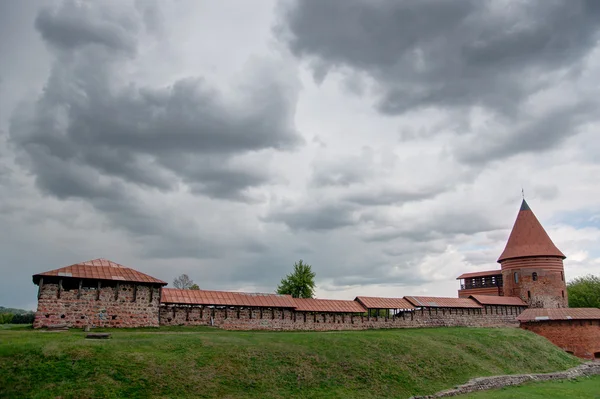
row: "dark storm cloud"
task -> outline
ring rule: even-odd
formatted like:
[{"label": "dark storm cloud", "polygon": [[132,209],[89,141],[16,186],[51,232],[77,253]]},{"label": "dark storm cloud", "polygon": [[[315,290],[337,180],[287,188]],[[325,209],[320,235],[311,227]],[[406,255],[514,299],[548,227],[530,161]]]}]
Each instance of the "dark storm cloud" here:
[{"label": "dark storm cloud", "polygon": [[[64,50],[57,57],[43,94],[31,108],[21,107],[12,119],[10,131],[11,142],[20,150],[25,163],[35,175],[39,186],[48,192],[59,197],[110,198],[110,190],[123,190],[119,185],[127,183],[163,190],[174,189],[180,180],[191,185],[193,190],[210,197],[243,200],[245,189],[268,182],[270,175],[267,169],[246,170],[230,165],[236,156],[267,149],[286,150],[298,144],[300,139],[293,126],[294,104],[284,87],[273,82],[263,82],[250,93],[243,93],[253,100],[245,104],[233,103],[200,77],[183,78],[165,87],[150,87],[134,84],[117,84],[120,65],[119,50],[135,51],[137,36],[136,14],[123,15],[67,2],[58,9],[41,11],[36,21],[36,27],[47,42]],[[107,50],[100,54],[94,45],[104,46]]]},{"label": "dark storm cloud", "polygon": [[[488,134],[475,134],[485,143],[463,143],[459,156],[464,162],[480,163],[484,159],[502,158],[515,153],[552,148],[566,137],[577,133],[577,128],[592,116],[591,98],[575,98],[555,115],[540,115],[537,120],[522,109],[524,103],[532,94],[556,84],[556,79],[573,79],[599,38],[600,3],[593,0],[578,0],[511,2],[472,0],[447,1],[439,0],[374,1],[352,0],[342,2],[331,0],[294,1],[282,10],[282,20],[276,31],[296,56],[309,60],[318,79],[331,70],[350,70],[362,72],[374,79],[379,90],[378,110],[387,114],[401,114],[427,107],[433,107],[459,111],[471,107],[483,107],[501,120],[502,125]],[[528,122],[517,132],[512,132],[515,122]],[[566,70],[573,71],[572,76],[552,76]]]},{"label": "dark storm cloud", "polygon": [[244,192],[250,188],[260,186],[267,183],[271,180],[269,175],[263,170],[257,169],[253,170],[246,168],[228,165],[225,161],[216,161],[217,167],[212,166],[212,162],[203,162],[204,165],[193,171],[181,170],[189,184],[192,192],[205,194],[217,198],[245,201],[251,202],[253,200]]}]

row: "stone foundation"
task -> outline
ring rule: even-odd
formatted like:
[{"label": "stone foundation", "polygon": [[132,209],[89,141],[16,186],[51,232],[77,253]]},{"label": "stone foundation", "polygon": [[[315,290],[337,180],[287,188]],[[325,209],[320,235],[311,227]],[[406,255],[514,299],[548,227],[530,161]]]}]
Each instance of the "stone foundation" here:
[{"label": "stone foundation", "polygon": [[568,370],[556,372],[540,374],[530,374],[510,375],[487,377],[481,377],[470,380],[469,382],[456,388],[443,391],[433,395],[419,396],[410,397],[410,399],[432,399],[462,395],[478,391],[503,388],[504,387],[518,385],[529,382],[537,382],[567,379],[572,379],[580,377],[587,377],[595,375],[600,375],[600,363],[586,363]]}]

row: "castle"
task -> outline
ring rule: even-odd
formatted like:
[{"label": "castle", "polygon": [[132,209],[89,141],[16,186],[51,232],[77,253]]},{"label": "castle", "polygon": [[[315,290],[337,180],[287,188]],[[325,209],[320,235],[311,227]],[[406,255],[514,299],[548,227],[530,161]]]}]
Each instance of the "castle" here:
[{"label": "castle", "polygon": [[[565,256],[553,243],[524,199],[505,248],[498,260],[501,270],[462,274],[458,298],[411,296],[391,298],[357,296],[354,300],[300,299],[286,295],[165,288],[168,283],[106,259],[93,260],[33,275],[33,281],[38,287],[38,305],[33,328],[70,327],[156,327],[168,325],[206,325],[235,330],[348,330],[448,326],[488,327],[521,326],[546,336],[558,345],[581,357],[600,356],[600,309],[568,309],[563,262]],[[573,330],[574,322],[586,323],[585,331],[582,325]]]},{"label": "castle", "polygon": [[476,294],[482,295],[519,297],[533,308],[563,308],[568,306],[567,294],[564,271],[563,261],[566,257],[554,244],[524,199],[504,250],[497,261],[501,266],[500,270],[487,271],[463,274],[457,278],[461,281],[461,288],[458,292],[460,298]]}]

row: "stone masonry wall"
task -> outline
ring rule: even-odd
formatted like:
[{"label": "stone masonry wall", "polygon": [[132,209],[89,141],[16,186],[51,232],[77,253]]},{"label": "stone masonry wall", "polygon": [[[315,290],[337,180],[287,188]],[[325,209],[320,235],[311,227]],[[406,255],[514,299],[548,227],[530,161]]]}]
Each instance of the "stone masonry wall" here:
[{"label": "stone masonry wall", "polygon": [[369,317],[362,315],[305,312],[277,309],[256,309],[220,308],[205,306],[163,305],[160,309],[160,325],[200,325],[215,326],[229,330],[312,330],[316,331],[337,330],[353,330],[397,328],[456,326],[485,327],[518,327],[516,317],[523,311],[524,307],[502,306],[488,306],[483,309],[421,309],[410,312],[404,312],[390,318],[380,317]]},{"label": "stone masonry wall", "polygon": [[49,327],[65,325],[69,327],[84,327],[88,325],[92,327],[159,327],[159,319],[160,288],[129,283],[123,283],[118,285],[110,286],[102,287],[98,294],[97,282],[92,280],[91,287],[84,287],[78,299],[78,288],[62,289],[59,296],[59,283],[43,284],[39,292],[38,307],[35,317],[34,328]]},{"label": "stone masonry wall", "polygon": [[576,356],[586,359],[593,359],[595,355],[600,357],[600,320],[575,320],[553,321],[547,321],[529,322],[521,324],[521,328],[531,331],[546,338],[554,344],[564,350],[572,353]]}]

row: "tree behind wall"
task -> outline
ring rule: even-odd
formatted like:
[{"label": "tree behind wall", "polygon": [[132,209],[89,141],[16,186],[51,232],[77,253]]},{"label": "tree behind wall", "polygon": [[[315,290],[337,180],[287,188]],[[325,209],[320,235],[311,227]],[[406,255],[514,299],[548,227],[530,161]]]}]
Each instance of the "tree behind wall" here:
[{"label": "tree behind wall", "polygon": [[311,298],[314,296],[315,282],[314,283],[315,274],[312,270],[310,265],[306,264],[301,260],[300,260],[294,264],[294,271],[283,279],[277,289],[278,294],[290,295],[295,298]]},{"label": "tree behind wall", "polygon": [[580,277],[574,279],[567,284],[569,307],[593,307],[600,308],[600,277],[591,275]]},{"label": "tree behind wall", "polygon": [[174,279],[173,284],[174,287],[180,289],[199,289],[198,285],[194,283],[192,279],[186,274],[183,274],[178,277]]}]

